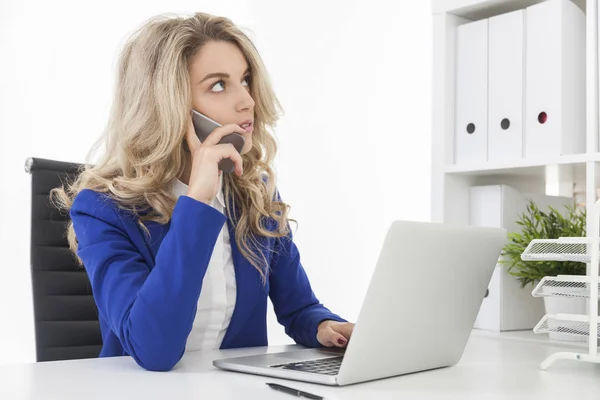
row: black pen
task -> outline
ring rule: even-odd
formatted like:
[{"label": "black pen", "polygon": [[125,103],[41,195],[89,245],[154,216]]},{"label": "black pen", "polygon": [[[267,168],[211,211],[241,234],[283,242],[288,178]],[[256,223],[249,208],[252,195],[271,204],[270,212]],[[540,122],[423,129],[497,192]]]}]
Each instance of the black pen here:
[{"label": "black pen", "polygon": [[274,383],[266,383],[268,386],[275,390],[279,391],[293,395],[297,397],[303,397],[315,400],[323,400],[324,398],[320,396],[312,394],[295,389]]}]

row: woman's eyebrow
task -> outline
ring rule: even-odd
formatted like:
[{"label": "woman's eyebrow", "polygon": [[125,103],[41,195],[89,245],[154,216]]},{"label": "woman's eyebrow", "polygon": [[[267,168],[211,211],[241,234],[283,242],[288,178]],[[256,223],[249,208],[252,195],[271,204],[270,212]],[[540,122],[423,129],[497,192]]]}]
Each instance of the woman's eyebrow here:
[{"label": "woman's eyebrow", "polygon": [[[209,79],[217,77],[224,78],[230,78],[230,75],[226,73],[221,72],[217,72],[215,73],[210,73],[208,74],[200,81],[197,83],[201,83]],[[251,69],[247,68],[243,75],[246,75],[249,71]]]}]

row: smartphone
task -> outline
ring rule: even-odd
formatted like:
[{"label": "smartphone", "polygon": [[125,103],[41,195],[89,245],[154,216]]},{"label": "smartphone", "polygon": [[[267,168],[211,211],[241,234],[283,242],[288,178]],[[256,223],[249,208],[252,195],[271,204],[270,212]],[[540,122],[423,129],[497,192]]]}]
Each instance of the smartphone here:
[{"label": "smartphone", "polygon": [[[204,142],[210,133],[222,125],[211,119],[205,115],[193,109],[192,110],[192,120],[196,135],[197,135],[201,143]],[[231,143],[240,154],[245,144],[245,140],[243,136],[237,133],[232,133],[225,136],[219,141],[219,144],[227,143]],[[235,168],[235,164],[229,159],[222,159],[218,165],[220,170],[226,173],[232,173]]]}]

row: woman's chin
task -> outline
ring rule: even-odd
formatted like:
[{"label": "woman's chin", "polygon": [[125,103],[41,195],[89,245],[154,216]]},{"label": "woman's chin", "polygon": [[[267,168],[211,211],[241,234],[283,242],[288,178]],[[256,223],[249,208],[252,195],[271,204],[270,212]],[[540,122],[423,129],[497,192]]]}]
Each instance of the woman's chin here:
[{"label": "woman's chin", "polygon": [[243,148],[242,149],[241,153],[242,155],[246,154],[251,150],[252,146],[252,138],[250,137],[245,137],[246,141]]}]

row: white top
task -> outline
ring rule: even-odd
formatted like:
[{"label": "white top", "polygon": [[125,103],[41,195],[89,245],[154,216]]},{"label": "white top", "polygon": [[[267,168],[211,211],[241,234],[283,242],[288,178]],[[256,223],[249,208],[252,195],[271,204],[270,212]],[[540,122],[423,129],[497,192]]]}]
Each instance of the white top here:
[{"label": "white top", "polygon": [[[208,350],[219,349],[231,319],[236,300],[236,285],[235,274],[231,251],[230,238],[227,223],[225,223],[217,239],[203,282],[193,326],[186,344],[186,351]],[[219,188],[216,198],[211,202],[211,206],[224,214],[225,206],[222,185],[222,174],[219,183]],[[178,197],[185,194],[189,187],[177,179],[173,185],[173,192]]]}]

